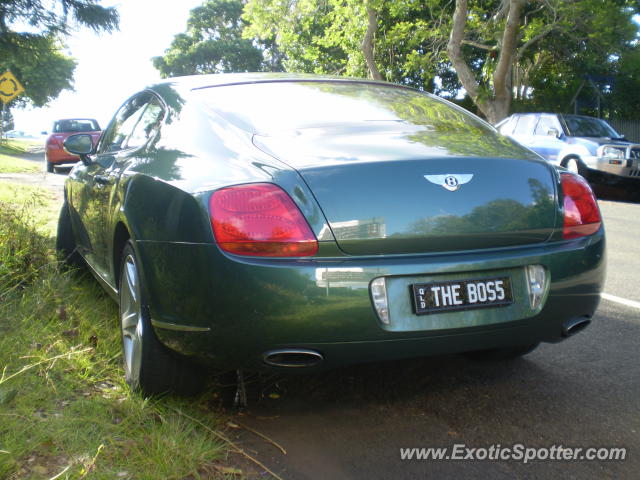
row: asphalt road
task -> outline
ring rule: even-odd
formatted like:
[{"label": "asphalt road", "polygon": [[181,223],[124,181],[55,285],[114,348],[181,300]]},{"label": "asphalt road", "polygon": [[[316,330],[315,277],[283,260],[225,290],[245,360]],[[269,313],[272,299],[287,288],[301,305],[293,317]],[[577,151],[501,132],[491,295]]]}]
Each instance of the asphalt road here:
[{"label": "asphalt road", "polygon": [[[317,375],[260,380],[250,387],[251,394],[249,409],[234,420],[266,435],[287,450],[286,455],[247,429],[236,431],[242,445],[284,479],[297,480],[464,478],[640,479],[640,329],[640,203],[599,199],[608,235],[608,269],[605,296],[590,328],[558,345],[543,345],[527,357],[506,363],[477,363],[460,356],[438,357],[390,364],[361,366]],[[519,444],[528,448],[553,447],[626,447],[625,461],[566,461],[436,460],[400,460],[400,448],[448,447],[450,454],[455,445],[481,449],[510,448]]]},{"label": "asphalt road", "polygon": [[608,261],[607,278],[605,289],[607,293],[640,302],[640,204],[636,203],[604,200],[600,200],[599,204],[605,221],[605,227],[607,234],[607,255]]}]

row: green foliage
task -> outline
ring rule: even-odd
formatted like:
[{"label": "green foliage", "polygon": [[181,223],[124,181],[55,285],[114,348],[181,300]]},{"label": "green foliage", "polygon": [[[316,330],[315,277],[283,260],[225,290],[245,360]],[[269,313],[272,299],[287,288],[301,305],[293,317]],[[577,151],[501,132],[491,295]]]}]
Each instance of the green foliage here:
[{"label": "green foliage", "polygon": [[314,73],[342,73],[348,59],[342,44],[336,47],[323,39],[326,30],[330,28],[333,8],[330,0],[301,0],[294,2],[284,0],[250,1],[245,6],[243,18],[249,23],[245,28],[243,34],[247,38],[258,38],[264,41],[273,42],[284,56],[283,65],[286,71]]},{"label": "green foliage", "polygon": [[15,105],[24,105],[28,102],[37,107],[43,106],[58,96],[62,90],[72,89],[72,81],[76,63],[73,59],[63,54],[61,50],[62,45],[55,35],[51,34],[43,35],[21,34],[15,34],[10,51],[14,53],[0,58],[0,72],[10,70],[25,88],[23,95],[11,103]]},{"label": "green foliage", "polygon": [[[96,0],[55,0],[51,2],[45,2],[30,0],[5,0],[0,3],[0,50],[3,54],[0,58],[0,71],[11,70],[25,88],[25,92],[17,104],[24,105],[27,101],[36,106],[42,106],[58,96],[63,89],[71,89],[75,62],[61,52],[62,45],[60,39],[69,34],[72,28],[87,27],[97,32],[103,31],[110,32],[118,27],[119,17],[115,7],[101,7]],[[27,24],[29,30],[23,31]]]},{"label": "green foliage", "polygon": [[640,48],[637,44],[634,48],[622,54],[616,63],[617,71],[615,86],[607,97],[609,117],[616,118],[637,119],[640,103]]},{"label": "green foliage", "polygon": [[13,25],[27,25],[43,33],[60,33],[66,35],[70,33],[71,28],[78,26],[88,27],[97,32],[103,31],[110,32],[118,28],[119,16],[115,7],[101,7],[96,0],[54,0],[50,2],[44,2],[36,0],[3,0],[0,9],[0,32],[10,32]]},{"label": "green foliage", "polygon": [[[640,98],[634,99],[634,93],[639,86],[635,69],[639,58],[632,53],[637,50],[636,39],[638,28],[632,17],[638,12],[638,4],[623,0],[586,0],[578,2],[557,2],[556,7],[557,22],[544,24],[539,22],[531,27],[526,39],[548,32],[520,58],[515,85],[517,91],[514,109],[518,111],[573,111],[572,100],[587,77],[594,79],[599,92],[602,96],[611,116],[624,116],[635,115],[625,109],[627,105],[636,110],[640,105]],[[595,98],[597,94],[591,86],[586,85],[578,102],[588,106],[580,113],[597,115]],[[628,103],[616,101],[622,97],[628,98]]]},{"label": "green foliage", "polygon": [[246,72],[278,69],[277,60],[273,59],[270,64],[263,59],[264,44],[261,49],[252,39],[246,39],[241,36],[245,24],[241,18],[243,4],[241,0],[208,0],[203,5],[192,10],[187,25],[187,32],[176,35],[170,47],[163,56],[155,57],[152,60],[154,67],[159,70],[163,77],[208,73]]},{"label": "green foliage", "polygon": [[378,29],[375,40],[375,52],[376,62],[386,80],[422,88],[433,90],[432,80],[442,59],[436,44],[439,40],[429,23],[430,15],[428,6],[437,2],[431,1],[419,3],[408,0],[363,2],[359,0],[300,0],[296,2],[285,0],[248,0],[243,17],[250,23],[245,29],[245,36],[274,42],[284,57],[283,64],[286,70],[302,72],[366,77],[368,73],[362,49],[362,43],[367,27],[367,5],[374,7],[377,12]]},{"label": "green foliage", "polygon": [[[340,74],[363,77],[368,74],[362,51],[362,42],[367,26],[367,6],[375,10],[377,21],[374,50],[376,65],[386,80],[412,86],[452,98],[459,94],[461,85],[447,55],[446,47],[451,31],[455,2],[436,0],[417,2],[410,0],[248,0],[242,17],[249,23],[244,30],[245,38],[257,38],[275,43],[283,57],[283,64],[288,71]],[[533,0],[525,3],[517,36],[516,52],[510,60],[511,74],[507,81],[514,93],[514,109],[546,109],[565,111],[585,75],[619,74],[615,84],[598,85],[604,94],[622,92],[623,86],[637,88],[634,76],[638,58],[633,55],[638,28],[632,17],[640,11],[639,3],[629,0]],[[506,19],[505,0],[470,1],[463,45],[463,54],[474,75],[479,94],[477,101],[493,101],[495,93],[493,87],[496,66],[501,53]],[[630,110],[639,108],[640,104],[634,103]]]}]

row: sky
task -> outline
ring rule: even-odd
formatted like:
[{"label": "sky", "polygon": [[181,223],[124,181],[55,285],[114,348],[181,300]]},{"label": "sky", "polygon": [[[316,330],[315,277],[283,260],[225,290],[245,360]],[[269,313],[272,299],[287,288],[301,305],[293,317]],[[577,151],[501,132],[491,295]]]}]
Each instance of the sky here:
[{"label": "sky", "polygon": [[189,10],[202,4],[203,0],[181,0],[175,2],[152,0],[124,0],[116,1],[102,0],[101,6],[116,6],[120,14],[120,30],[110,34],[103,33],[95,34],[91,29],[80,29],[66,40],[68,54],[77,61],[74,79],[74,91],[65,91],[46,108],[12,109],[16,129],[31,133],[50,131],[53,121],[60,118],[84,117],[97,119],[103,129],[120,105],[131,95],[160,78],[150,59],[154,56],[162,55],[169,46],[175,34],[185,31]]}]

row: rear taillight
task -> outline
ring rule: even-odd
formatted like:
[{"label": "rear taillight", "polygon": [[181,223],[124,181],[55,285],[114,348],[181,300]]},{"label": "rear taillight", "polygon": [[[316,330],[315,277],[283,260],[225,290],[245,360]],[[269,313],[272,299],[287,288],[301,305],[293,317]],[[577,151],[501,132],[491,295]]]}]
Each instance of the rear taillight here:
[{"label": "rear taillight", "polygon": [[224,188],[215,192],[211,197],[209,203],[210,217],[214,235],[220,248],[227,252],[240,255],[286,257],[309,256],[315,255],[318,249],[318,241],[301,212],[288,195],[275,184],[248,184]]},{"label": "rear taillight", "polygon": [[594,195],[586,180],[582,177],[577,175],[566,173],[561,174],[561,181],[564,198],[564,217],[563,238],[570,239],[590,235],[598,231],[601,225],[601,218],[599,209]]}]

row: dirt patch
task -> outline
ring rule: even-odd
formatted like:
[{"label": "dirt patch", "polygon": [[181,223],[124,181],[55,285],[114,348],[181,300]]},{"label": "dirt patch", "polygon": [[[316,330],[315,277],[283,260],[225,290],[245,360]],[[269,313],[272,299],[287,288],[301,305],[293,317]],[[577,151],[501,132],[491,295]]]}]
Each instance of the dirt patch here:
[{"label": "dirt patch", "polygon": [[55,174],[49,173],[12,173],[0,174],[0,181],[41,187],[49,190],[53,192],[57,201],[58,199],[61,203],[63,199],[63,188],[66,177],[65,175]]},{"label": "dirt patch", "polygon": [[20,158],[31,161],[44,162],[44,148],[41,146],[34,146],[29,148],[28,147],[27,152],[20,155]]}]

